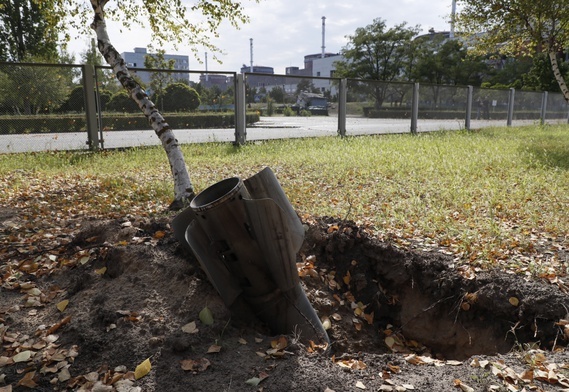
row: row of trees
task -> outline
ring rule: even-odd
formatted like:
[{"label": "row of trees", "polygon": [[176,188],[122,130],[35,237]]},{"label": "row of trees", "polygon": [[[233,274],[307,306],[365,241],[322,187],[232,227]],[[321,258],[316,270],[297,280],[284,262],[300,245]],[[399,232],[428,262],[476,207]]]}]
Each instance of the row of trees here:
[{"label": "row of trees", "polygon": [[[403,80],[437,84],[466,85],[503,88],[512,87],[530,90],[561,91],[569,101],[569,91],[565,82],[569,70],[566,51],[569,44],[569,0],[548,0],[536,2],[521,0],[463,0],[461,11],[455,20],[458,32],[454,40],[433,31],[426,35],[418,36],[419,27],[410,27],[403,23],[388,29],[384,20],[376,18],[371,25],[357,29],[354,35],[348,36],[348,43],[341,51],[346,60],[336,64],[337,76],[387,81]],[[378,102],[382,101],[381,90],[375,94]]]},{"label": "row of trees", "polygon": [[[193,195],[193,186],[190,181],[183,158],[172,133],[168,128],[163,128],[165,123],[137,82],[131,77],[120,56],[111,43],[106,30],[106,18],[105,7],[108,3],[112,7],[106,11],[111,18],[120,19],[127,30],[134,24],[148,25],[158,42],[185,42],[195,49],[204,48],[213,53],[220,51],[210,41],[217,36],[217,29],[224,20],[235,26],[249,21],[243,10],[243,1],[198,1],[189,8],[180,0],[127,0],[120,4],[107,0],[91,0],[89,5],[70,0],[5,0],[0,7],[0,33],[5,36],[15,32],[10,29],[15,23],[23,27],[18,32],[34,30],[23,21],[27,12],[39,14],[45,24],[38,29],[36,44],[44,41],[46,47],[55,42],[60,32],[66,33],[73,27],[86,31],[88,17],[93,17],[90,27],[96,32],[99,50],[109,64],[115,69],[122,86],[129,91],[141,110],[148,116],[167,153],[175,183],[176,202],[182,203]],[[566,47],[569,40],[569,0],[545,0],[534,2],[523,0],[463,0],[461,13],[457,19],[462,29],[472,37],[481,32],[485,33],[482,38],[473,42],[486,53],[501,52],[509,57],[547,55],[556,81],[568,102],[569,92],[559,65],[559,54]],[[15,39],[0,39],[0,47],[5,43],[14,49],[0,49],[0,59],[22,61],[25,57],[18,52],[20,47],[30,47]],[[383,64],[368,64],[371,70],[390,67],[391,62],[389,56]],[[364,35],[363,48],[372,49],[383,42],[369,42]],[[354,52],[354,67],[360,59],[365,66],[365,54]],[[359,35],[357,31],[351,40]]]},{"label": "row of trees", "polygon": [[[58,113],[84,113],[85,109],[83,84],[71,82],[77,78],[77,68],[67,67],[16,65],[11,64],[8,66],[0,66],[0,114],[21,115],[28,115]],[[153,101],[158,102],[162,111],[168,112],[195,111],[203,104],[210,110],[225,107],[234,103],[233,87],[223,91],[217,86],[206,88],[199,84],[194,84],[192,88],[187,82],[173,81],[152,94]],[[106,84],[101,83],[98,90],[99,103],[102,111],[109,111],[135,113],[140,111],[127,92],[117,87],[116,83]]]},{"label": "row of trees", "polygon": [[[200,105],[200,98],[196,90],[183,83],[171,83],[163,89],[161,95],[155,99],[162,103],[164,111],[172,112],[191,111],[195,111]],[[99,103],[102,111],[108,111],[134,113],[139,113],[139,109],[126,91],[120,90],[114,93],[108,90],[103,89],[99,91]],[[82,113],[85,111],[84,102],[84,91],[83,86],[77,86],[71,92],[67,98],[55,112],[75,112]]]},{"label": "row of trees", "polygon": [[[385,21],[378,18],[370,25],[357,29],[354,35],[348,37],[348,44],[340,51],[345,60],[335,63],[336,70],[335,76],[389,82],[399,81],[438,85],[470,85],[488,88],[511,88],[539,91],[563,91],[551,65],[549,55],[541,52],[527,52],[516,55],[509,53],[500,53],[495,45],[494,50],[472,50],[473,39],[457,38],[452,39],[446,34],[432,31],[424,35],[419,35],[419,26],[411,27],[404,23],[388,28]],[[374,100],[377,107],[381,107],[389,91],[385,85],[377,84],[369,93]],[[567,75],[569,68],[562,50],[558,46],[556,54],[558,71],[562,77]]]},{"label": "row of trees", "polygon": [[[561,87],[551,65],[551,59],[543,44],[528,46],[524,52],[517,55],[510,49],[507,54],[491,51],[472,50],[475,41],[460,39],[448,39],[445,35],[433,32],[419,37],[419,26],[411,27],[404,23],[388,28],[385,20],[377,19],[370,25],[357,29],[341,52],[346,61],[336,63],[336,76],[385,81],[413,81],[432,84],[461,85],[532,90],[561,91]],[[0,60],[21,62],[26,61],[73,62],[72,56],[57,50],[56,39],[44,9],[34,0],[7,0],[5,7],[0,7],[0,34],[10,38],[0,42]],[[6,101],[16,102],[17,112],[30,113],[55,111],[65,99],[65,95],[77,85],[78,75],[71,69],[65,71],[52,69],[29,70],[22,67],[0,73],[1,92],[0,105],[6,107]],[[149,85],[145,87],[160,110],[169,110],[162,101],[165,87],[175,82],[168,72],[152,73]],[[233,95],[231,91],[216,91],[220,88],[203,89],[198,85],[194,85],[204,104],[212,107],[232,104]],[[121,87],[110,71],[98,68],[97,77],[100,89],[115,95]],[[173,69],[172,60],[166,60],[162,49],[157,49],[154,54],[146,57],[145,67],[156,69]],[[275,88],[268,92],[252,88],[247,94],[248,102],[253,102],[256,96],[266,96],[277,102],[285,102],[287,98],[285,92]],[[93,39],[90,47],[82,56],[82,62],[96,66],[103,66],[103,60]],[[562,45],[556,44],[557,68],[562,77],[567,74],[568,66],[563,57]],[[369,93],[379,107],[386,98],[387,89],[378,85]],[[472,1],[473,6],[480,8],[482,3]],[[472,16],[472,10],[467,7],[465,13]],[[43,92],[39,98],[37,91]]]}]

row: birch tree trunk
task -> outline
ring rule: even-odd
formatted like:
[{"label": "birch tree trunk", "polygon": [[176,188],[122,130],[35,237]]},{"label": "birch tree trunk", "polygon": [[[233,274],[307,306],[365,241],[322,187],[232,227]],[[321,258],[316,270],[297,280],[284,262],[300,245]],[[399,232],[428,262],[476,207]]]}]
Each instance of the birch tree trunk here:
[{"label": "birch tree trunk", "polygon": [[549,50],[548,52],[554,75],[557,82],[566,101],[569,102],[569,89],[565,81],[563,76],[560,71],[557,59],[557,53],[553,50]]},{"label": "birch tree trunk", "polygon": [[174,182],[175,199],[169,207],[173,210],[178,210],[184,207],[195,196],[194,191],[181,149],[170,127],[138,82],[131,76],[123,58],[112,45],[108,36],[104,14],[104,7],[108,0],[90,0],[95,14],[91,28],[96,31],[99,51],[112,68],[114,73],[121,84],[125,88],[147,118],[150,124],[159,138],[167,154]]}]

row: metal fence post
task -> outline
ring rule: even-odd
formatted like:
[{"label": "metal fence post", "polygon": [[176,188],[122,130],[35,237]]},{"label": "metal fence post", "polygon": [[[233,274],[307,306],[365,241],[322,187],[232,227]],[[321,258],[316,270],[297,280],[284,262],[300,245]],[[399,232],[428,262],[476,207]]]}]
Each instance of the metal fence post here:
[{"label": "metal fence post", "polygon": [[540,123],[542,126],[545,122],[545,121],[547,110],[548,91],[544,91],[542,95],[542,99],[540,117]]},{"label": "metal fence post", "polygon": [[417,134],[418,110],[419,112],[419,83],[414,83],[413,90],[412,102],[411,121],[411,125],[410,129],[412,134]]},{"label": "metal fence post", "polygon": [[471,127],[471,117],[472,113],[473,95],[473,86],[469,85],[467,88],[467,97],[466,108],[465,129],[470,131]]},{"label": "metal fence post", "polygon": [[245,89],[244,74],[240,73],[242,74],[237,74],[236,80],[235,99],[235,140],[234,144],[239,145],[244,144],[246,140],[246,116]]},{"label": "metal fence post", "polygon": [[511,126],[512,124],[513,118],[514,104],[515,94],[515,90],[514,88],[510,88],[509,95],[508,107],[507,122],[507,126]]},{"label": "metal fence post", "polygon": [[346,137],[346,116],[347,94],[347,79],[341,79],[339,82],[338,107],[338,134],[342,137]]},{"label": "metal fence post", "polygon": [[82,67],[83,85],[85,105],[86,117],[87,133],[88,139],[87,143],[90,150],[98,150],[99,148],[98,125],[96,111],[95,91],[94,82],[94,71],[92,65],[88,64],[84,64]]}]

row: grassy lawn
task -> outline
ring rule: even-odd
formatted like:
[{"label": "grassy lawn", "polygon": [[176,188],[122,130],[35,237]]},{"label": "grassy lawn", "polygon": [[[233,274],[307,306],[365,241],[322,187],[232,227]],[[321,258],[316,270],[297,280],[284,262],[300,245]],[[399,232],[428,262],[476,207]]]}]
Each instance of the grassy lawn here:
[{"label": "grassy lawn", "polygon": [[[229,176],[248,177],[268,165],[273,169],[292,203],[301,216],[325,216],[353,220],[374,230],[380,238],[401,246],[411,246],[421,249],[438,249],[455,256],[457,263],[474,268],[500,267],[535,276],[563,276],[568,273],[569,225],[569,128],[565,126],[495,128],[472,132],[443,132],[418,135],[390,135],[371,137],[296,139],[251,143],[239,148],[219,143],[184,145],[183,149],[192,179],[198,191]],[[52,219],[56,222],[72,217],[120,217],[127,214],[146,215],[162,214],[171,200],[173,189],[166,156],[160,147],[120,151],[0,155],[0,205],[21,207],[30,218]]]}]

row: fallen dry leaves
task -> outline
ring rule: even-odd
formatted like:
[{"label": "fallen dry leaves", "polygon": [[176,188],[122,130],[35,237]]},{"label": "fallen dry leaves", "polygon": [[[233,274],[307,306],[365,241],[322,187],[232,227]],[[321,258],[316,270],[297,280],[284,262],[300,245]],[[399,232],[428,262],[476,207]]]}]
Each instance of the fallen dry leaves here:
[{"label": "fallen dry leaves", "polygon": [[507,365],[502,361],[493,361],[481,360],[474,358],[471,362],[471,366],[488,370],[501,381],[508,391],[517,391],[521,390],[525,387],[531,390],[541,390],[535,383],[536,380],[556,387],[558,391],[569,391],[569,379],[566,375],[569,368],[569,364],[560,364],[548,361],[545,352],[540,350],[529,350],[523,354],[522,358],[526,364],[524,368],[521,372],[517,371],[512,367]]},{"label": "fallen dry leaves", "polygon": [[[75,346],[64,348],[57,345],[58,336],[72,320],[65,313],[69,304],[58,287],[38,287],[34,282],[36,278],[52,274],[59,269],[87,265],[97,258],[101,258],[109,248],[138,244],[154,245],[165,237],[165,232],[160,230],[113,244],[102,244],[98,238],[88,238],[80,248],[70,253],[67,248],[80,228],[79,223],[86,218],[123,218],[126,212],[143,217],[166,208],[148,199],[133,203],[131,198],[113,194],[104,179],[75,175],[44,178],[26,173],[13,173],[0,181],[3,203],[18,209],[18,217],[4,221],[0,227],[0,284],[4,289],[22,294],[21,307],[33,311],[46,306],[54,306],[62,313],[59,321],[31,336],[22,335],[3,326],[4,316],[14,310],[7,309],[0,313],[0,340],[5,346],[0,354],[0,367],[38,362],[39,366],[23,373],[17,385],[32,388],[40,375],[51,375],[54,384],[64,384],[71,388],[88,390],[97,385],[101,387],[133,382],[145,372],[128,371],[121,366],[111,370],[105,367],[86,375],[74,376],[70,370],[79,348]],[[510,235],[497,242],[490,237],[478,239],[467,245],[462,239],[433,235],[425,235],[408,227],[399,228],[389,227],[374,235],[399,247],[442,252],[454,256],[458,273],[465,279],[472,279],[486,267],[499,265],[516,273],[543,279],[569,293],[567,269],[560,255],[567,251],[567,240],[540,229],[516,229],[503,220],[499,222]],[[352,313],[346,320],[335,310],[325,316],[330,328],[342,321],[349,321],[356,332],[362,331],[364,326],[373,324],[375,314],[368,311],[368,305],[355,298],[352,288],[357,283],[349,268],[343,271],[329,271],[315,267],[316,256],[310,255],[297,264],[299,276],[304,279],[318,279],[333,291],[334,305]],[[565,364],[549,364],[542,361],[518,374],[501,363],[486,364],[494,374],[510,387],[530,385],[536,380],[568,389],[562,370]],[[385,344],[394,352],[407,354],[405,361],[414,365],[450,366],[454,364],[414,354],[422,349],[416,342],[408,341],[395,331],[388,328],[383,331]],[[271,341],[271,347],[258,353],[265,359],[284,358],[288,342],[284,336]],[[206,358],[184,361],[183,369],[192,372],[202,372],[212,366]],[[366,364],[360,359],[333,359],[338,366],[356,370],[365,370]],[[330,234],[353,230],[331,223],[326,230]],[[560,319],[558,325],[569,340],[569,321]],[[138,223],[125,218],[122,225],[125,229],[138,227]],[[311,352],[321,352],[327,349],[313,343],[306,348]],[[199,319],[206,325],[214,317],[206,312]],[[465,295],[463,305],[468,308],[476,299]],[[107,272],[106,266],[92,270],[103,277]],[[26,186],[15,187],[10,184],[19,183],[24,174],[26,178]],[[370,234],[375,230],[369,222],[361,222]],[[517,297],[510,297],[510,304],[515,307],[521,303]],[[389,372],[396,373],[401,369],[395,365],[387,365]],[[184,332],[199,333],[197,327],[189,325]],[[129,314],[124,315],[136,323],[141,315]],[[259,373],[252,382],[262,382],[266,373]],[[458,387],[464,390],[468,386],[460,380]],[[137,193],[136,184],[131,184],[133,194]],[[304,215],[305,222],[314,218]]]},{"label": "fallen dry leaves", "polygon": [[192,372],[198,374],[196,373],[202,372],[206,370],[210,367],[211,364],[209,360],[205,358],[200,358],[195,360],[191,359],[186,359],[181,361],[180,363],[183,370]]}]

